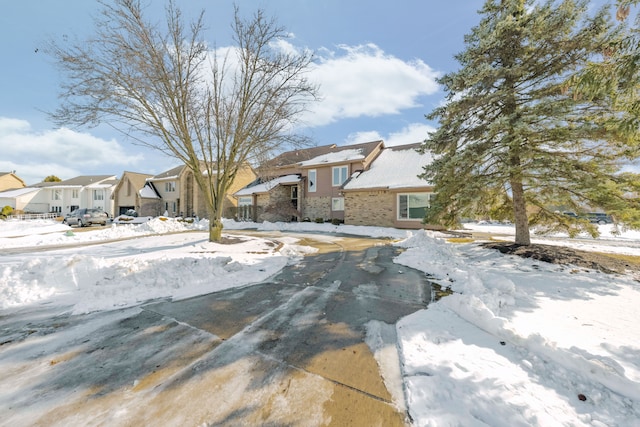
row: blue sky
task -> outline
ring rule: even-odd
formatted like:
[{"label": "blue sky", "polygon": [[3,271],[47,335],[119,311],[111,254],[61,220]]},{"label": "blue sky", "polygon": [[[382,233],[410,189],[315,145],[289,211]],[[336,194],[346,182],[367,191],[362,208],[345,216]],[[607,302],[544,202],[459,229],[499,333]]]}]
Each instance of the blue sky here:
[{"label": "blue sky", "polygon": [[[339,145],[382,139],[389,145],[420,142],[435,123],[428,123],[424,116],[443,100],[443,93],[435,82],[435,77],[459,68],[453,56],[464,49],[463,38],[480,19],[477,12],[484,2],[480,0],[455,0],[445,1],[401,0],[396,2],[375,0],[260,0],[237,1],[243,14],[262,8],[295,36],[290,43],[316,51],[318,65],[315,72],[324,101],[317,108],[305,133],[311,137],[316,145],[335,143]],[[98,3],[91,0],[23,0],[3,2],[0,17],[0,55],[3,65],[0,77],[0,171],[14,171],[30,185],[53,173],[64,180],[79,175],[104,174],[121,175],[124,170],[156,174],[177,165],[177,161],[131,143],[106,126],[83,130],[56,129],[44,112],[56,108],[60,81],[58,72],[41,48],[46,39],[68,37],[85,37],[93,32],[92,16],[100,9]],[[207,41],[221,47],[230,45],[230,25],[233,14],[232,1],[178,0],[177,4],[188,15],[204,9],[207,26]],[[146,0],[151,18],[159,20],[163,17],[165,1]]]}]

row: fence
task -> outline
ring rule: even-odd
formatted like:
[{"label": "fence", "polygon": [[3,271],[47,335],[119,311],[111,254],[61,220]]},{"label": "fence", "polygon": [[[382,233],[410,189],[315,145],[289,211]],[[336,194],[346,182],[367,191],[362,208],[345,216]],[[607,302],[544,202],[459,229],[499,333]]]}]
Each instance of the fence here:
[{"label": "fence", "polygon": [[24,214],[13,214],[8,216],[8,219],[24,220],[47,219],[54,219],[60,216],[60,213],[33,213],[29,214],[28,212]]}]

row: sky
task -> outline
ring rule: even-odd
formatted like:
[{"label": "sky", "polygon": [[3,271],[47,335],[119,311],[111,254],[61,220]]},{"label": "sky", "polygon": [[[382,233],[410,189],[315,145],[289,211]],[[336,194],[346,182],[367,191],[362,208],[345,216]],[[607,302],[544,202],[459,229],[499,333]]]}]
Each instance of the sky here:
[{"label": "sky", "polygon": [[[290,41],[295,47],[311,49],[316,55],[314,75],[318,81],[322,100],[303,131],[315,145],[337,144],[341,145],[383,139],[388,146],[421,142],[433,126],[424,116],[442,102],[443,94],[435,81],[438,76],[456,69],[455,54],[463,50],[463,36],[480,20],[477,11],[484,3],[479,0],[426,1],[334,0],[318,1],[298,0],[240,1],[241,13],[251,13],[260,7],[294,35]],[[176,161],[154,151],[136,145],[108,126],[78,129],[56,128],[45,113],[57,107],[61,75],[43,49],[45,41],[72,37],[85,38],[94,32],[92,18],[100,8],[95,0],[66,0],[62,2],[24,0],[19,2],[3,1],[0,17],[0,54],[4,65],[0,74],[0,172],[14,171],[30,186],[53,174],[65,180],[80,175],[121,175],[125,171],[157,174],[178,165]],[[218,46],[228,46],[230,42],[230,24],[233,14],[232,1],[177,1],[188,17],[204,9],[207,41]],[[165,1],[148,0],[150,19],[161,20]]]},{"label": "sky", "polygon": [[[260,223],[225,221],[225,227],[243,242],[223,245],[208,241],[208,220],[190,223],[156,217],[145,223],[94,228],[80,233],[57,221],[0,221],[0,320],[30,313],[38,326],[45,316],[61,315],[55,328],[35,328],[28,333],[12,331],[11,321],[4,330],[10,334],[0,346],[0,405],[6,425],[33,425],[39,419],[55,420],[60,425],[92,424],[131,425],[131,417],[151,414],[165,392],[189,407],[162,412],[166,425],[181,425],[185,410],[198,426],[220,415],[201,393],[206,369],[195,375],[178,375],[206,365],[217,353],[206,351],[193,362],[137,391],[135,385],[146,380],[145,373],[115,363],[127,375],[123,387],[101,389],[100,398],[86,399],[87,384],[66,380],[61,388],[55,381],[83,362],[105,369],[103,347],[94,352],[92,347],[106,341],[112,330],[108,325],[136,315],[145,301],[161,298],[180,299],[267,280],[286,265],[296,265],[304,255],[318,251],[299,240],[340,243],[341,234],[386,237],[405,250],[394,260],[401,275],[405,266],[425,272],[432,281],[451,288],[453,293],[390,325],[380,322],[368,322],[365,340],[378,363],[382,375],[398,409],[408,409],[413,426],[619,426],[640,427],[640,324],[637,320],[640,291],[637,273],[609,274],[581,267],[559,265],[502,254],[473,243],[451,243],[445,235],[430,231],[308,223]],[[601,225],[601,239],[535,236],[535,242],[639,256],[639,232],[629,231],[614,237],[611,225]],[[131,366],[144,366],[134,358],[153,356],[157,366],[170,365],[172,355],[185,352],[185,339],[170,343],[145,339],[145,349],[129,352]],[[245,378],[248,367],[225,379],[231,393],[224,398],[247,402],[256,396],[255,384]],[[296,385],[296,397],[311,395],[305,421],[308,425],[325,425],[311,416],[332,396],[319,393],[314,382],[310,391]],[[251,361],[256,350],[243,331],[226,341],[237,344],[237,363]],[[465,224],[468,229],[492,234],[513,242],[514,226],[477,224]],[[303,287],[272,312],[291,309],[308,288]],[[67,320],[69,314],[100,313],[82,318],[82,326]],[[203,338],[203,331],[182,323],[192,337]],[[397,333],[397,342],[380,339],[390,328]],[[276,404],[265,423],[279,424]],[[91,243],[90,250],[80,252],[69,244]],[[241,228],[259,228],[265,235],[244,234]],[[302,310],[305,321],[316,317]],[[36,245],[45,252],[28,250]]]},{"label": "sky", "polygon": [[[444,94],[436,81],[439,76],[459,69],[454,56],[464,50],[464,37],[481,20],[477,12],[485,1],[478,0],[425,1],[355,0],[245,0],[239,3],[241,14],[248,15],[259,9],[277,20],[293,37],[289,41],[296,48],[312,50],[316,55],[311,76],[319,86],[322,101],[314,104],[301,133],[309,137],[313,145],[343,145],[383,139],[388,146],[422,142],[438,124],[424,117],[444,101]],[[94,128],[71,129],[55,127],[46,114],[58,107],[61,75],[42,48],[49,40],[84,39],[95,33],[93,17],[97,16],[101,5],[95,0],[67,0],[60,2],[37,0],[23,0],[19,2],[3,1],[0,17],[0,54],[4,65],[0,74],[0,172],[14,172],[29,185],[38,183],[50,174],[66,180],[80,175],[122,175],[123,171],[157,174],[177,166],[178,161],[156,151],[137,145],[107,124]],[[187,19],[204,10],[206,27],[205,38],[212,46],[225,47],[232,45],[230,24],[233,16],[233,1],[182,0],[177,2]],[[162,22],[166,0],[145,0],[149,20]],[[602,4],[605,0],[593,0],[592,4]]]}]

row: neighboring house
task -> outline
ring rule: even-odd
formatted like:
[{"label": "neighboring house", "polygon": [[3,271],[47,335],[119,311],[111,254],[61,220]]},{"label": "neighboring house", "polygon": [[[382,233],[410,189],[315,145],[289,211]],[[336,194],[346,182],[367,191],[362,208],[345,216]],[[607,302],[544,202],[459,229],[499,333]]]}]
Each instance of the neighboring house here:
[{"label": "neighboring house", "polygon": [[58,213],[64,216],[79,208],[94,208],[101,209],[111,216],[114,211],[113,192],[118,182],[116,175],[100,175],[98,176],[82,176],[58,182],[42,182],[31,187],[40,189],[32,201],[46,208],[41,211]]},{"label": "neighboring house", "polygon": [[238,201],[238,213],[237,218],[240,220],[255,220],[275,222],[278,221],[297,221],[300,215],[298,194],[301,180],[300,174],[293,174],[271,179],[267,181],[259,180],[252,185],[239,191],[234,194]]},{"label": "neighboring house", "polygon": [[26,187],[25,182],[15,174],[15,171],[11,172],[0,172],[0,192],[22,188]]},{"label": "neighboring house", "polygon": [[32,201],[40,190],[41,189],[30,187],[16,189],[0,192],[0,209],[6,206],[10,206],[14,211],[21,211],[25,213],[41,213],[48,212],[49,205],[45,203],[43,204]]},{"label": "neighboring house", "polygon": [[433,185],[417,176],[424,172],[424,167],[433,161],[431,154],[420,154],[417,150],[421,144],[417,144],[389,147],[385,148],[372,163],[370,168],[353,176],[341,191],[344,196],[345,212],[345,224],[417,229],[426,227],[422,222],[433,194]]},{"label": "neighboring house", "polygon": [[336,144],[286,152],[267,162],[260,169],[261,180],[235,194],[241,206],[253,205],[253,219],[257,221],[267,221],[301,219],[344,220],[345,208],[342,187],[353,173],[367,169],[384,147],[382,140],[365,143],[338,147]]},{"label": "neighboring house", "polygon": [[[167,215],[171,217],[184,216],[208,217],[207,208],[205,201],[190,169],[183,165],[176,167],[147,179],[145,186],[140,190],[141,204],[139,215],[148,216]],[[237,200],[231,195],[256,179],[256,175],[252,168],[247,165],[239,170],[225,197],[223,208],[223,216],[234,216]]]},{"label": "neighboring house", "polygon": [[[115,188],[113,193],[114,203],[114,216],[123,214],[131,209],[140,212],[143,202],[142,190],[147,183],[147,179],[152,177],[154,175],[125,171]],[[158,196],[156,193],[155,195],[156,199]]]}]

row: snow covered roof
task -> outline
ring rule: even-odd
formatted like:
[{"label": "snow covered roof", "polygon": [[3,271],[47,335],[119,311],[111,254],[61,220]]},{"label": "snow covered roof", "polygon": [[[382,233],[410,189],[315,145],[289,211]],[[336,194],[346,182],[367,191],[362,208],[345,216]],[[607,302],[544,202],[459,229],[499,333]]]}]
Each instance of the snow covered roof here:
[{"label": "snow covered roof", "polygon": [[[277,168],[301,166],[309,166],[326,164],[331,154],[342,152],[346,150],[351,152],[352,155],[362,156],[353,160],[364,159],[372,153],[378,146],[382,144],[381,140],[339,147],[335,144],[313,147],[285,152],[266,162],[262,167],[267,169],[272,168]],[[352,160],[349,158],[346,159],[338,157],[336,162]],[[357,150],[360,151],[356,154],[351,150]]]},{"label": "snow covered roof", "polygon": [[31,193],[32,192],[36,192],[40,190],[40,188],[27,187],[25,188],[15,189],[2,192],[0,192],[0,198],[10,198],[19,197],[25,194]]},{"label": "snow covered roof", "polygon": [[241,196],[245,196],[262,193],[266,193],[277,186],[283,184],[295,184],[299,183],[301,179],[299,175],[287,175],[285,176],[279,177],[253,186],[242,189],[235,193],[234,195],[238,197]]},{"label": "snow covered roof", "polygon": [[344,190],[352,190],[382,188],[394,189],[403,188],[430,187],[430,183],[418,177],[423,171],[424,167],[432,162],[433,158],[430,154],[420,154],[416,150],[421,144],[412,144],[385,148],[377,158],[372,163],[369,169],[352,178],[344,187]]},{"label": "snow covered roof", "polygon": [[365,159],[365,155],[363,154],[362,149],[347,149],[339,151],[328,153],[315,157],[309,160],[300,162],[299,165],[303,167],[308,166],[312,166],[326,164],[330,164],[346,162]]},{"label": "snow covered roof", "polygon": [[155,190],[151,185],[146,185],[140,189],[139,193],[142,198],[159,199],[160,197],[158,194]]}]

